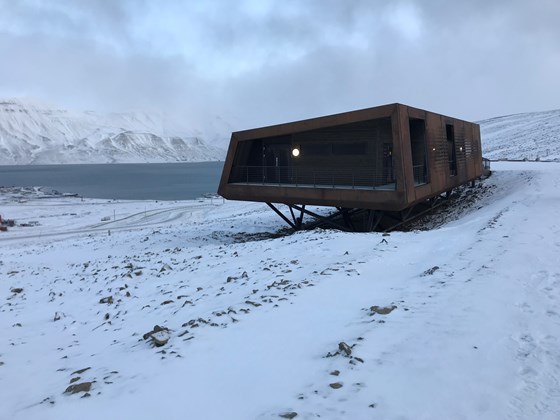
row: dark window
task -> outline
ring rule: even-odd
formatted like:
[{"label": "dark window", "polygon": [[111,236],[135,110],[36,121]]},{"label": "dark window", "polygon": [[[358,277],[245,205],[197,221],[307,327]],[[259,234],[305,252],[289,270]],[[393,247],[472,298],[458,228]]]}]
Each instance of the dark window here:
[{"label": "dark window", "polygon": [[427,161],[425,127],[425,121],[422,119],[409,119],[410,140],[411,148],[413,174],[415,185],[422,185],[429,182],[429,178]]},{"label": "dark window", "polygon": [[365,155],[367,152],[367,142],[347,142],[343,143],[336,143],[332,144],[332,151],[334,155]]},{"label": "dark window", "polygon": [[330,155],[331,149],[331,145],[322,143],[311,143],[307,144],[300,144],[301,152],[302,156],[308,157],[319,156],[325,156]]},{"label": "dark window", "polygon": [[448,148],[448,155],[449,167],[450,175],[453,176],[457,175],[457,165],[455,145],[454,126],[447,123],[446,128],[446,133]]}]

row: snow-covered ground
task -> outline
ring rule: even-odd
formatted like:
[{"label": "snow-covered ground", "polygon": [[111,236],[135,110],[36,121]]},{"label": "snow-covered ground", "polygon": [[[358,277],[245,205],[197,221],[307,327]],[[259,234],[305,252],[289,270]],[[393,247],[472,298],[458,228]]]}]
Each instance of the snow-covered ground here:
[{"label": "snow-covered ground", "polygon": [[[318,230],[277,237],[268,234],[282,227],[280,219],[263,204],[205,200],[189,202],[122,202],[67,199],[55,201],[5,194],[0,205],[3,216],[37,226],[11,228],[0,237],[0,419],[270,419],[280,418],[325,419],[560,419],[560,163],[493,163],[494,175],[486,181],[479,202],[435,230],[391,233],[348,233]],[[149,333],[167,343],[157,348]]]},{"label": "snow-covered ground", "polygon": [[481,131],[483,154],[487,158],[495,160],[529,160],[560,161],[560,110],[525,113],[492,118],[479,122]]}]

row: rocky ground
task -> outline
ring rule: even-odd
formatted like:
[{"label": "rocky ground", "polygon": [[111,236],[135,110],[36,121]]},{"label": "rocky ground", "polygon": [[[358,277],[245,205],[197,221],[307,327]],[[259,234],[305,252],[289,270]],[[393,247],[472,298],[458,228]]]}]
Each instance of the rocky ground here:
[{"label": "rocky ground", "polygon": [[[0,326],[6,337],[0,344],[0,419],[149,417],[164,415],[168,418],[385,418],[552,418],[560,414],[558,338],[560,323],[555,307],[559,297],[558,256],[560,169],[524,164],[504,167],[483,183],[459,193],[463,196],[424,221],[407,232],[377,233],[346,233],[319,229],[285,236],[281,220],[264,205],[240,203],[217,205],[208,202],[140,203],[65,200],[57,202],[20,201],[4,197],[4,210],[41,221],[41,226],[14,229],[1,238],[0,275]],[[54,235],[38,234],[48,226]],[[101,222],[103,217],[114,212],[112,220]]]}]

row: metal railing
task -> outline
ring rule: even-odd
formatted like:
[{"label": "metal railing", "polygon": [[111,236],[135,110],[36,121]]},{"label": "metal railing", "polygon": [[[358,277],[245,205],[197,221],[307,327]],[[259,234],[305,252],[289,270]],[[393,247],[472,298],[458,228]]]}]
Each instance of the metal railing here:
[{"label": "metal railing", "polygon": [[372,168],[315,168],[284,166],[237,166],[232,168],[229,183],[236,183],[269,185],[335,188],[396,190],[396,181],[391,168],[386,168],[380,173]]}]

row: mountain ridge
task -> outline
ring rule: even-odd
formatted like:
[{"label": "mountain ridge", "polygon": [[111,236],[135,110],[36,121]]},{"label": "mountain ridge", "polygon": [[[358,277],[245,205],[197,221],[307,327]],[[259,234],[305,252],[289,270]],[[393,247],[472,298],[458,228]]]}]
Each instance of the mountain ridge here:
[{"label": "mountain ridge", "polygon": [[172,121],[164,115],[135,112],[102,114],[91,111],[79,112],[62,109],[22,99],[0,100],[0,164],[7,165],[36,164],[99,163],[126,163],[191,162],[223,160],[226,151],[209,143],[206,139],[221,135],[208,133],[192,128],[187,128]]},{"label": "mountain ridge", "polygon": [[[217,161],[224,160],[226,151],[222,146],[227,144],[232,129],[224,120],[217,117],[210,129],[202,130],[187,122],[178,123],[164,114],[137,112],[100,114],[94,111],[78,112],[64,109],[29,99],[0,99],[0,165],[102,163],[152,163]],[[492,160],[545,160],[560,161],[560,110],[521,113],[496,117],[478,121],[481,131],[483,155]]]}]

